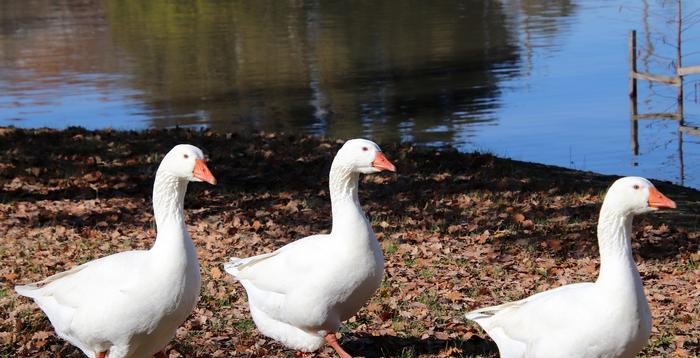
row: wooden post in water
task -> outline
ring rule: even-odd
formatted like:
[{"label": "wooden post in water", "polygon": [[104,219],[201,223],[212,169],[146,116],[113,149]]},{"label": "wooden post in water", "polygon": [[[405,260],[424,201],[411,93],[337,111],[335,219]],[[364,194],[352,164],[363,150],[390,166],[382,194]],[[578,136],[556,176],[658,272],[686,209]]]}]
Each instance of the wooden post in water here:
[{"label": "wooden post in water", "polygon": [[677,134],[678,145],[679,163],[679,173],[680,185],[684,185],[685,173],[684,169],[683,146],[683,132],[680,128],[681,128],[680,125]]},{"label": "wooden post in water", "polygon": [[682,66],[682,1],[678,0],[677,11],[677,55],[676,70],[679,82],[678,88],[677,101],[677,112],[680,116],[680,120],[681,126],[683,123],[683,116],[684,112],[683,105],[684,98],[683,89],[683,76],[679,73]]},{"label": "wooden post in water", "polygon": [[[638,120],[658,118],[663,119],[672,119],[678,121],[678,131],[677,135],[680,176],[680,181],[682,185],[685,178],[685,173],[683,153],[683,134],[700,135],[700,129],[686,125],[684,121],[684,100],[683,77],[692,73],[700,74],[700,65],[696,66],[682,67],[682,35],[683,31],[682,0],[677,0],[677,17],[676,28],[677,32],[676,53],[676,75],[671,77],[642,72],[637,72],[636,31],[632,29],[629,33],[628,47],[629,77],[628,87],[630,100],[631,149],[635,156],[639,154],[638,131]],[[659,113],[646,113],[639,115],[638,110],[637,79],[642,80],[662,83],[677,86],[677,110],[672,113],[665,112]]]},{"label": "wooden post in water", "polygon": [[629,74],[629,95],[634,101],[636,104],[637,94],[637,81],[635,76],[636,70],[636,30],[630,30],[629,34],[628,45],[628,58],[630,71]]},{"label": "wooden post in water", "polygon": [[683,185],[685,177],[683,154],[683,133],[680,128],[684,125],[684,108],[683,77],[680,73],[682,66],[682,1],[678,0],[677,5],[677,59],[676,68],[677,76],[679,81],[677,99],[677,112],[679,116],[678,125],[677,142],[678,140],[679,170],[680,184]]},{"label": "wooden post in water", "polygon": [[629,72],[629,89],[630,105],[631,147],[632,151],[635,156],[639,154],[638,131],[637,114],[638,116],[637,97],[637,80],[635,76],[636,72],[636,30],[631,30],[629,34],[628,48]]}]

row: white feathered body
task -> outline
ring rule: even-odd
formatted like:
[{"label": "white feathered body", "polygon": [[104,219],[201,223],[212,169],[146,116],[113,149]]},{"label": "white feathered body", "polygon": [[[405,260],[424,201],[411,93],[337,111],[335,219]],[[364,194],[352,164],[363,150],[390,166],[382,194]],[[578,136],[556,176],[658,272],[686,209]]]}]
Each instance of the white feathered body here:
[{"label": "white feathered body", "polygon": [[291,348],[306,351],[314,351],[324,343],[324,335],[328,332],[335,332],[343,321],[354,315],[370,298],[380,285],[383,276],[384,258],[380,247],[360,208],[348,206],[342,218],[334,218],[334,230],[331,234],[310,236],[291,243],[274,252],[243,259],[233,258],[224,268],[239,280],[247,292],[252,317],[261,332]]},{"label": "white feathered body", "polygon": [[473,311],[467,314],[467,318],[476,321],[497,344],[502,358],[621,358],[634,357],[645,345],[651,333],[651,315],[646,299],[640,299],[622,289],[616,292],[603,289],[592,283],[581,283],[561,287],[540,293],[519,301]]},{"label": "white feathered body", "polygon": [[596,282],[567,285],[534,295],[525,299],[497,306],[480,309],[467,313],[466,318],[476,321],[496,342],[503,358],[633,358],[644,348],[651,334],[651,313],[644,291],[640,275],[635,264],[631,246],[632,219],[635,213],[647,212],[652,199],[663,207],[675,207],[675,203],[658,193],[652,198],[653,185],[643,178],[630,177],[617,180],[608,192],[602,206],[598,223],[598,242],[600,254],[600,271]]},{"label": "white feathered body", "polygon": [[154,209],[158,232],[154,246],[149,251],[128,251],[97,259],[33,284],[15,287],[19,294],[32,298],[47,315],[58,335],[79,348],[89,357],[95,357],[97,353],[107,352],[107,358],[148,358],[164,348],[194,308],[200,289],[200,271],[196,252],[191,239],[185,228],[183,203],[188,181],[159,171],[154,184]]},{"label": "white feathered body", "polygon": [[150,357],[165,346],[173,337],[177,328],[182,324],[194,308],[200,287],[200,273],[196,255],[189,236],[184,243],[188,245],[186,257],[171,256],[166,262],[152,256],[160,254],[148,251],[132,251],[120,253],[98,259],[50,277],[36,284],[17,287],[17,292],[33,299],[46,314],[60,337],[79,347],[88,357],[94,357],[97,352],[109,351],[109,358],[143,358]]},{"label": "white feathered body", "polygon": [[[306,352],[316,350],[324,343],[326,334],[337,332],[341,322],[356,314],[379,287],[383,278],[384,260],[382,251],[358,199],[358,183],[360,173],[374,173],[384,170],[396,170],[374,142],[360,139],[347,141],[336,155],[331,166],[329,181],[331,203],[332,229],[330,234],[309,236],[291,243],[273,252],[243,259],[233,257],[224,266],[227,272],[239,280],[246,290],[252,317],[261,333],[278,341],[288,347]],[[348,355],[337,344],[333,347],[342,356]]]}]

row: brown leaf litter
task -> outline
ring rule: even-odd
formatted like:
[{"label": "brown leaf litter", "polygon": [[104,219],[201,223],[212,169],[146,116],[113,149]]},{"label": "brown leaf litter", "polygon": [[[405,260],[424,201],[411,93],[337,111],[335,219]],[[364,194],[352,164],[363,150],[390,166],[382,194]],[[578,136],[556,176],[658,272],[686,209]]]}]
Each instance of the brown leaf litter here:
[{"label": "brown leaf litter", "polygon": [[[23,130],[3,127],[0,139],[0,357],[81,357],[80,351],[56,337],[47,319],[29,299],[17,297],[12,286],[34,281],[93,259],[125,250],[150,248],[155,234],[150,198],[154,172],[162,156],[176,143],[190,143],[201,147],[209,157],[209,167],[220,182],[215,188],[191,183],[186,200],[187,221],[201,261],[203,281],[200,303],[167,349],[170,357],[242,357],[293,356],[293,352],[259,334],[250,318],[244,289],[220,268],[228,256],[245,256],[268,252],[308,234],[327,232],[331,223],[327,176],[332,158],[341,142],[277,134],[238,135],[177,129],[137,132],[69,130]],[[613,177],[497,158],[491,155],[419,148],[380,142],[386,155],[397,165],[397,173],[366,176],[361,182],[360,198],[385,253],[385,279],[380,289],[358,314],[345,323],[341,342],[352,355],[369,357],[497,357],[496,347],[483,331],[463,319],[463,313],[474,308],[523,298],[536,292],[569,283],[595,280],[598,263],[595,223],[603,194]],[[700,355],[700,314],[699,191],[658,182],[659,189],[680,204],[676,211],[643,216],[635,219],[633,247],[653,314],[653,336],[643,354],[648,357],[692,357]],[[312,356],[333,357],[333,350],[326,347]]]}]

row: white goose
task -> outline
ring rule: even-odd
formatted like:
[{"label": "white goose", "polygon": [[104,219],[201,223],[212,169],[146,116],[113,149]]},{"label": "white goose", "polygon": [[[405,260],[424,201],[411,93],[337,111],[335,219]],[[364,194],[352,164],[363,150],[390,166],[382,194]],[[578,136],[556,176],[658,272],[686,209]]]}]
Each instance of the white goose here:
[{"label": "white goose", "polygon": [[606,194],[600,213],[597,231],[601,262],[599,276],[595,283],[581,283],[564,286],[536,294],[522,300],[468,312],[466,318],[477,322],[495,341],[503,358],[558,358],[621,358],[634,357],[644,348],[651,332],[651,314],[644,292],[641,279],[633,258],[630,240],[633,216],[661,208],[676,208],[675,203],[659,192],[648,180],[638,177],[626,177],[615,181]]},{"label": "white goose", "polygon": [[18,294],[32,298],[46,314],[60,337],[75,345],[91,358],[126,358],[165,357],[163,349],[193,309],[200,290],[200,274],[197,256],[184,222],[184,196],[189,181],[205,181],[215,185],[215,179],[204,162],[202,150],[190,145],[177,145],[163,159],[157,171],[154,184],[153,203],[157,234],[154,246],[149,251],[128,251],[97,259],[33,284],[15,287]]},{"label": "white goose", "polygon": [[354,139],[346,142],[338,152],[331,166],[329,182],[332,211],[332,229],[330,234],[309,236],[289,244],[273,252],[243,259],[233,258],[225,266],[226,271],[238,279],[247,291],[251,314],[260,332],[291,348],[307,352],[317,350],[326,340],[342,358],[351,357],[338,344],[335,334],[343,320],[350,318],[364,305],[379,286],[383,276],[383,254],[358,199],[358,181],[360,173],[374,173],[384,170],[395,171],[395,167],[384,155],[375,143],[362,139]]}]

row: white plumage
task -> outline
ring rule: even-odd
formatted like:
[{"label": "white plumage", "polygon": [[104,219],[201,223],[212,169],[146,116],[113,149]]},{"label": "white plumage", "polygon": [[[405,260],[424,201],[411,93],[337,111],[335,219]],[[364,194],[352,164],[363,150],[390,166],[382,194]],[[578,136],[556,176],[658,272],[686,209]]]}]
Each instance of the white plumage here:
[{"label": "white plumage", "polygon": [[185,229],[183,204],[188,180],[203,180],[214,184],[215,180],[204,163],[202,151],[191,145],[178,145],[167,154],[158,169],[154,185],[153,201],[157,230],[156,241],[152,249],[145,251],[128,251],[94,260],[36,283],[15,287],[17,293],[33,299],[45,313],[59,336],[79,348],[89,357],[130,358],[145,358],[160,352],[174,335],[177,328],[193,310],[200,289],[200,276],[198,260],[190,237]]},{"label": "white plumage", "polygon": [[598,223],[598,237],[601,259],[600,275],[595,283],[581,283],[564,286],[536,294],[522,300],[476,310],[466,314],[466,318],[476,322],[496,341],[502,358],[631,358],[636,356],[646,344],[651,332],[651,316],[639,273],[633,259],[630,240],[633,216],[659,208],[675,208],[675,203],[658,192],[650,182],[643,178],[627,177],[618,180],[610,187],[602,206]]},{"label": "white plumage", "polygon": [[373,142],[360,139],[347,141],[339,151],[332,164],[329,181],[333,221],[331,234],[309,236],[289,244],[273,252],[248,258],[233,258],[225,265],[225,270],[239,280],[247,292],[252,317],[261,332],[289,347],[303,351],[314,351],[322,345],[325,338],[343,357],[348,356],[329,334],[337,331],[342,321],[351,317],[364,305],[379,286],[383,275],[383,255],[370,225],[360,205],[357,194],[359,174],[389,170],[393,171],[394,167]]}]

